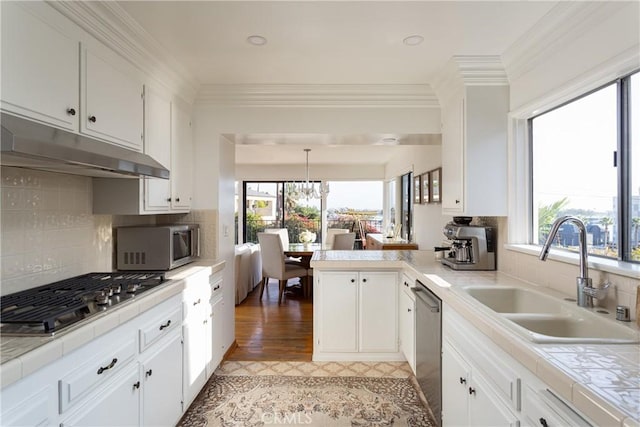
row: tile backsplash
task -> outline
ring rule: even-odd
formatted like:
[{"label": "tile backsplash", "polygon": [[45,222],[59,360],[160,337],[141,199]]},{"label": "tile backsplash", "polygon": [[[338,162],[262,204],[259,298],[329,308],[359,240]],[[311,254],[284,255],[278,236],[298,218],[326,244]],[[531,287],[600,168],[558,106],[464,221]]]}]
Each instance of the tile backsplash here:
[{"label": "tile backsplash", "polygon": [[200,224],[202,241],[201,254],[203,258],[217,259],[217,210],[196,210],[186,214],[164,215],[92,215],[92,181],[90,177],[77,176],[3,166],[0,168],[1,186],[0,225],[0,296],[94,271],[113,271],[114,249],[115,245],[113,229],[120,226],[166,224]]},{"label": "tile backsplash", "polygon": [[92,271],[110,271],[112,252],[112,217],[108,215],[91,215],[92,189],[91,178],[2,166],[0,170],[2,199],[0,219],[1,244],[0,251],[0,294],[6,294],[48,283]]}]

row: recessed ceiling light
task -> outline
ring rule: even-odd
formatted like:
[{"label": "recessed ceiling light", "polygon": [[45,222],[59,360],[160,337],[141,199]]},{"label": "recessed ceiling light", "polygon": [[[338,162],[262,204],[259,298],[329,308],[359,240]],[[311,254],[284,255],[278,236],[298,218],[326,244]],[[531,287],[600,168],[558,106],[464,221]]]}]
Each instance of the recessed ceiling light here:
[{"label": "recessed ceiling light", "polygon": [[419,35],[412,35],[403,39],[403,43],[406,45],[411,46],[415,46],[420,44],[424,41],[424,37]]},{"label": "recessed ceiling light", "polygon": [[258,46],[262,46],[266,44],[268,40],[264,37],[259,35],[252,35],[247,38],[247,42],[253,45]]}]

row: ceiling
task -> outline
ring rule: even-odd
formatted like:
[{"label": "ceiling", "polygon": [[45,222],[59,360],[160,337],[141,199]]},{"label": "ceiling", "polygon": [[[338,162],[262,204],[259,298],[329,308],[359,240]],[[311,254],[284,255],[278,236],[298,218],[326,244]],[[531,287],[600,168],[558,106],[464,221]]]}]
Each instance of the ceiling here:
[{"label": "ceiling", "polygon": [[[118,3],[155,40],[202,85],[323,84],[369,84],[374,85],[431,84],[440,69],[453,55],[501,55],[558,2],[536,1],[352,1],[122,1]],[[347,159],[382,159],[394,152],[393,144],[384,144],[370,135],[337,136],[333,135],[279,135],[256,134],[227,136],[237,143],[237,162],[244,162],[249,145],[259,145],[261,163],[270,163],[289,158],[292,144],[300,149],[299,158],[303,158],[302,145],[329,152],[338,145]],[[424,37],[424,42],[414,46],[405,45],[402,40],[411,35]],[[268,40],[262,47],[246,42],[250,35],[260,35]],[[404,135],[405,141],[423,144],[426,135]],[[322,156],[316,155],[310,157],[310,163],[319,163]],[[374,146],[363,156],[362,144]]]}]

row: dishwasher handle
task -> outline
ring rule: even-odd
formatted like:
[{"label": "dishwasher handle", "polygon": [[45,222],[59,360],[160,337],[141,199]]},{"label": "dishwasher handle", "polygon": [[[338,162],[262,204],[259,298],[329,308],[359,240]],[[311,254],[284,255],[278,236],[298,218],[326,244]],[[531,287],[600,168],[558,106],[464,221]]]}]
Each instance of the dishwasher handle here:
[{"label": "dishwasher handle", "polygon": [[418,298],[425,304],[429,307],[430,311],[436,313],[440,312],[440,300],[420,283],[418,281],[418,286],[412,289],[417,298]]}]

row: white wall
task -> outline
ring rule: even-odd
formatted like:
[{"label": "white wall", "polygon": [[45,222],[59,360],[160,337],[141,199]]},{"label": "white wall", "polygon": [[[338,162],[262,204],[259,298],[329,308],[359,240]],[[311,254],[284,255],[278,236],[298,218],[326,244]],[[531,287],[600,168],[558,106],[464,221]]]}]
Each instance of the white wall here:
[{"label": "white wall", "polygon": [[[447,222],[451,221],[451,217],[442,214],[442,209],[441,204],[414,204],[413,218],[414,240],[418,244],[420,249],[433,249],[434,246],[441,246],[444,237],[442,233],[442,229]],[[389,161],[386,166],[385,171],[385,179],[387,180],[398,177],[408,172],[413,172],[418,175],[436,168],[441,167],[442,163],[441,158],[441,146],[414,146],[408,151],[403,151]]]}]

